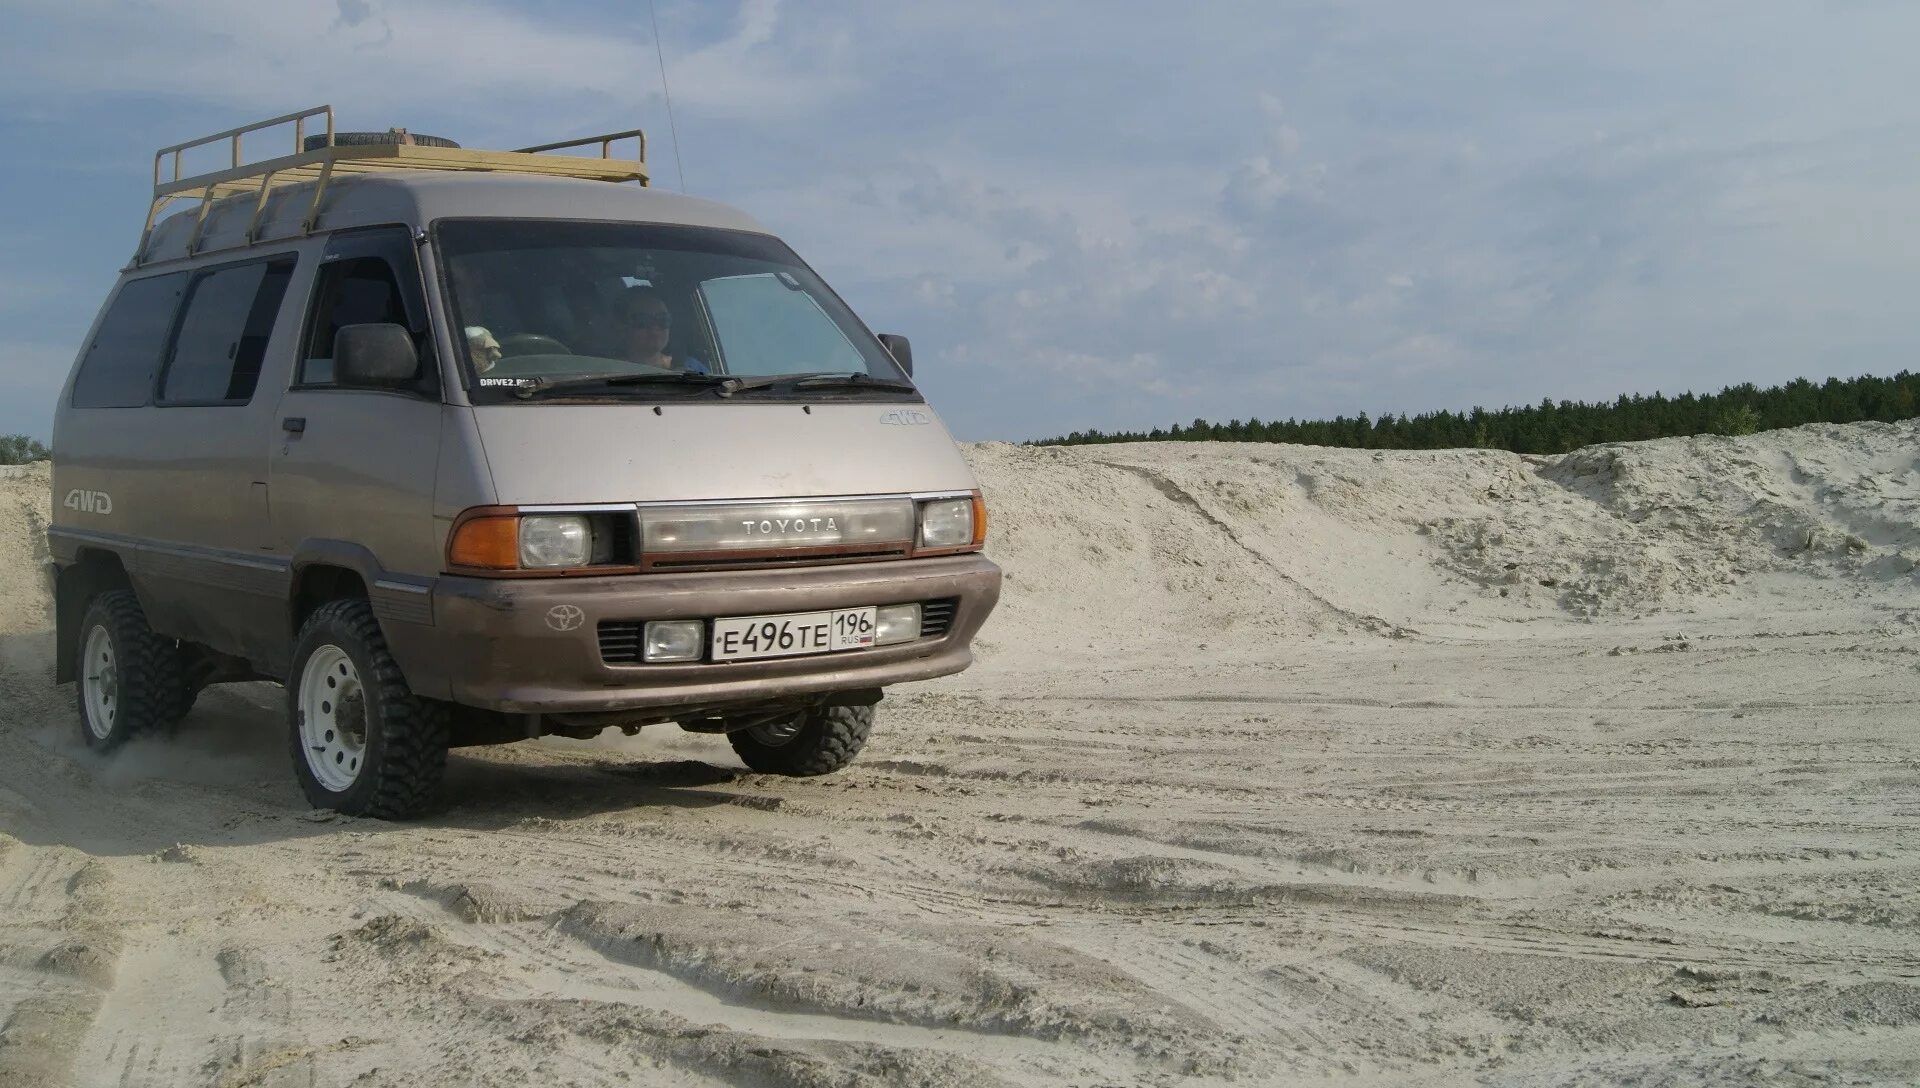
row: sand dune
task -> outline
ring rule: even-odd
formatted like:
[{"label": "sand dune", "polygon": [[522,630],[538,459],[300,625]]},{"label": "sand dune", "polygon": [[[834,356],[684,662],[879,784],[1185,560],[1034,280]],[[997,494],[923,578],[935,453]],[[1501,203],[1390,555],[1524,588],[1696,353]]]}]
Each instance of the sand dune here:
[{"label": "sand dune", "polygon": [[[1516,623],[1704,610],[1738,613],[1758,595],[1823,608],[1836,590],[1855,600],[1877,600],[1881,588],[1908,588],[1920,550],[1920,470],[1915,463],[1917,429],[1911,424],[1808,427],[1750,439],[1706,437],[1592,447],[1555,459],[1493,451],[1376,452],[1254,444],[1166,443],[1035,449],[1001,445],[977,446],[973,462],[989,484],[998,518],[994,555],[1025,584],[1008,596],[1025,628],[1051,628],[1060,611],[1137,630],[1168,614],[1207,626],[1288,633],[1496,632]],[[1108,579],[1124,579],[1129,593],[1101,592]]]},{"label": "sand dune", "polygon": [[868,752],[844,774],[805,782],[748,776],[717,739],[660,728],[631,741],[543,742],[455,754],[444,812],[405,826],[307,812],[287,768],[278,688],[246,684],[207,692],[179,733],[100,759],[80,746],[69,690],[50,686],[51,638],[38,570],[48,499],[44,466],[0,476],[0,1086],[227,1084],[1104,1085],[1167,1084],[1916,1084],[1920,1069],[1920,423],[1601,446],[1550,459],[1479,450],[1393,453],[1256,445],[1176,444],[970,449],[994,514],[990,550],[1009,580],[972,672],[892,693]]}]

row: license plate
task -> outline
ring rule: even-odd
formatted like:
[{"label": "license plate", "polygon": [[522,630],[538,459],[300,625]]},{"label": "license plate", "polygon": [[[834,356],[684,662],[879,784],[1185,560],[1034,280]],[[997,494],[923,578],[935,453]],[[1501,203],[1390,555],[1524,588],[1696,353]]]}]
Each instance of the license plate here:
[{"label": "license plate", "polygon": [[867,648],[874,644],[876,625],[876,607],[794,614],[722,618],[714,620],[711,641],[711,659],[718,661],[801,655]]}]

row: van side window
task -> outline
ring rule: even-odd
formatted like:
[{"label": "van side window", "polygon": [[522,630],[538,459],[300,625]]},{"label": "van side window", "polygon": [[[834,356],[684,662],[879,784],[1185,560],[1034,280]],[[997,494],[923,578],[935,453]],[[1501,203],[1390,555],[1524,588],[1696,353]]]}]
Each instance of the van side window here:
[{"label": "van side window", "polygon": [[327,385],[335,383],[333,364],[334,340],[340,328],[351,324],[390,323],[409,328],[410,323],[397,278],[389,262],[376,256],[337,260],[323,266],[316,289],[316,301],[299,383]]},{"label": "van side window", "polygon": [[75,377],[71,404],[76,408],[138,407],[147,404],[152,394],[155,374],[162,358],[188,274],[182,272],[125,282],[107,311]]},{"label": "van side window", "polygon": [[250,401],[258,380],[268,340],[294,265],[289,260],[268,263],[255,262],[203,272],[193,280],[161,383],[160,403],[244,404]]}]

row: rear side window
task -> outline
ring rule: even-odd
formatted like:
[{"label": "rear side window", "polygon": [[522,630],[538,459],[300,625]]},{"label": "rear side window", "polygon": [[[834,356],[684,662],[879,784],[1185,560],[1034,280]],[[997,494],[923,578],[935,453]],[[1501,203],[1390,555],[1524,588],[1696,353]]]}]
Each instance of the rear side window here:
[{"label": "rear side window", "polygon": [[390,264],[380,257],[363,257],[333,261],[323,267],[317,288],[316,305],[300,380],[302,384],[330,384],[335,380],[333,365],[334,341],[340,328],[353,324],[388,323],[409,327],[409,318],[398,280]]},{"label": "rear side window", "polygon": [[213,270],[196,276],[191,286],[163,379],[160,399],[163,403],[244,404],[250,400],[258,380],[267,345],[293,266],[290,260],[269,263],[257,262]]},{"label": "rear side window", "polygon": [[124,283],[104,316],[75,377],[72,404],[75,408],[133,407],[148,404],[188,274],[181,272]]}]

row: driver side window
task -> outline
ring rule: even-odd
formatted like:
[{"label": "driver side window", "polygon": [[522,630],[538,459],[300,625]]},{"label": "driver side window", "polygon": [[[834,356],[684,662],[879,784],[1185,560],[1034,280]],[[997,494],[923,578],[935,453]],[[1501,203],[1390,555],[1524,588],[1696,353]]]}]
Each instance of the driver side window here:
[{"label": "driver side window", "polygon": [[361,257],[332,261],[321,269],[315,292],[315,303],[298,382],[303,385],[336,385],[334,366],[334,343],[340,328],[353,324],[388,323],[411,327],[398,280],[390,264],[381,257]]}]

